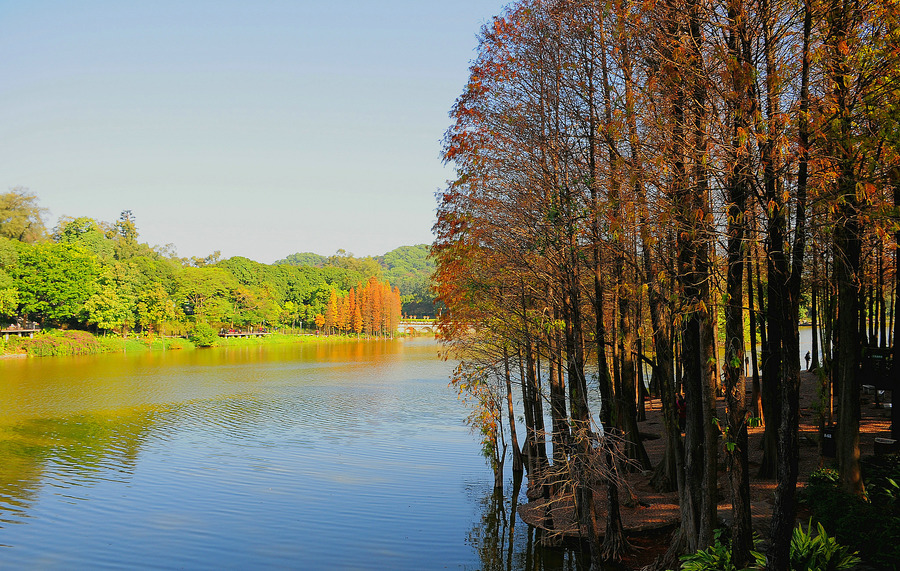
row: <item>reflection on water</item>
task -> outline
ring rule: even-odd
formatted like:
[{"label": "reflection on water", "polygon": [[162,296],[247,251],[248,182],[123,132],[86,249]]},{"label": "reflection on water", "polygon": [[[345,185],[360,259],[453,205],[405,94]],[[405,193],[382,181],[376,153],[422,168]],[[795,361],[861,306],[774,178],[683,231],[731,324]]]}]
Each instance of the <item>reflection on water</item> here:
[{"label": "reflection on water", "polygon": [[452,364],[439,360],[433,340],[407,340],[0,361],[0,567],[59,569],[131,568],[136,567],[182,568],[424,569],[441,568],[525,570],[578,569],[578,559],[570,552],[539,549],[529,528],[516,519],[513,497],[492,497],[492,475],[480,456],[477,440],[461,422],[466,413],[447,383]]},{"label": "reflection on water", "polygon": [[480,518],[476,521],[468,535],[467,541],[478,554],[481,564],[479,568],[484,571],[582,571],[590,568],[590,560],[581,551],[570,548],[550,548],[542,546],[540,540],[540,531],[527,527],[515,514],[520,501],[524,501],[521,492],[521,482],[512,481],[502,492],[492,491],[479,498],[478,503]]},{"label": "reflection on water", "polygon": [[[129,415],[97,416],[79,416],[63,419],[33,419],[12,424],[4,422],[0,427],[0,455],[3,459],[0,470],[0,527],[13,523],[23,523],[30,515],[30,507],[36,500],[41,489],[73,490],[88,487],[102,479],[119,482],[126,482],[134,470],[141,445],[152,422],[151,415],[138,413]],[[70,499],[78,499],[77,492],[66,494]]]}]

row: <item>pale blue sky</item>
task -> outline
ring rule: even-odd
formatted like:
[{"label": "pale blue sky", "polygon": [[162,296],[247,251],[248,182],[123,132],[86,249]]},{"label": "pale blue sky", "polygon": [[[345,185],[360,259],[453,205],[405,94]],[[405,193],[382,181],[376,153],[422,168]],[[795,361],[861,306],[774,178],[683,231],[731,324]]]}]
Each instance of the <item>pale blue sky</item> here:
[{"label": "pale blue sky", "polygon": [[503,8],[502,0],[295,1],[84,1],[0,1],[0,189],[27,186],[49,210],[48,228],[62,215],[87,216],[113,222],[124,208],[134,212],[142,240],[154,244],[174,243],[180,256],[204,256],[218,249],[225,257],[240,255],[268,263],[299,250],[330,254],[341,247],[359,256],[380,254],[402,245],[430,242],[436,192],[452,174],[439,161],[440,139],[449,122],[447,112],[464,85],[480,27]]}]

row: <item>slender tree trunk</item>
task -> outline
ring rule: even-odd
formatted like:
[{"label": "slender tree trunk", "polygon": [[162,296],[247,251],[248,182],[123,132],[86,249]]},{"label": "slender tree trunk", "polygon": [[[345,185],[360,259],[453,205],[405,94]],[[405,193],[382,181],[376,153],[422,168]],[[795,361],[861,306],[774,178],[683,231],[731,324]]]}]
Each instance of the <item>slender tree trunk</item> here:
[{"label": "slender tree trunk", "polygon": [[558,363],[562,358],[556,332],[551,332],[548,338],[548,351],[550,394],[552,429],[553,461],[554,465],[564,465],[568,457],[569,428],[567,419],[566,402],[566,390],[564,378],[560,374]]},{"label": "slender tree trunk", "polygon": [[750,132],[754,104],[750,42],[746,25],[747,14],[741,0],[732,0],[729,4],[729,20],[728,45],[731,59],[734,96],[732,103],[732,144],[731,169],[727,189],[728,195],[727,262],[725,320],[726,345],[725,349],[724,380],[726,403],[726,424],[725,445],[729,468],[729,480],[732,508],[732,560],[736,567],[743,567],[748,563],[753,545],[750,508],[748,452],[748,437],[746,419],[746,393],[744,373],[745,344],[744,339],[743,296],[745,252],[747,234],[748,198],[752,181],[750,153],[742,141],[742,134]]},{"label": "slender tree trunk", "polygon": [[750,330],[750,342],[752,377],[752,383],[750,409],[752,416],[760,419],[762,415],[762,409],[760,405],[760,390],[761,392],[757,345],[757,312],[754,306],[754,288],[753,269],[754,265],[753,260],[754,242],[752,241],[750,246],[751,250],[751,257],[748,263],[746,263],[747,271],[747,287]]},{"label": "slender tree trunk", "polygon": [[796,516],[796,487],[798,475],[799,451],[799,391],[800,387],[799,338],[799,313],[801,286],[806,239],[806,211],[809,151],[809,127],[807,118],[809,106],[809,76],[810,62],[809,47],[811,28],[811,6],[807,0],[804,11],[800,106],[798,131],[799,151],[794,241],[792,251],[791,270],[786,289],[786,302],[783,307],[785,328],[781,394],[781,419],[778,437],[778,477],[770,536],[771,546],[767,553],[767,570],[772,571],[787,569],[790,561],[790,543]]},{"label": "slender tree trunk", "polygon": [[504,344],[503,351],[504,374],[507,392],[507,413],[512,447],[513,471],[514,477],[521,477],[524,467],[521,450],[518,441],[516,426],[512,392],[512,386],[508,348]]},{"label": "slender tree trunk", "polygon": [[845,48],[848,32],[855,18],[853,12],[860,7],[847,3],[836,3],[835,9],[829,16],[825,38],[828,75],[833,88],[830,98],[835,110],[836,117],[829,126],[831,150],[837,166],[836,189],[838,193],[837,218],[833,232],[834,240],[835,275],[837,286],[837,320],[835,336],[835,383],[839,392],[839,419],[836,443],[838,464],[843,486],[850,493],[862,495],[864,490],[859,463],[859,431],[860,407],[857,375],[860,361],[860,334],[865,334],[859,327],[861,280],[861,248],[860,207],[858,200],[851,109],[853,105],[851,64]]},{"label": "slender tree trunk", "polygon": [[636,417],[638,421],[646,421],[646,412],[645,399],[647,392],[645,385],[644,366],[643,359],[644,355],[643,348],[643,342],[642,338],[638,336],[635,340],[636,356],[635,360],[637,373],[635,397],[637,400],[637,408]]},{"label": "slender tree trunk", "polygon": [[626,443],[626,456],[640,465],[642,469],[651,469],[649,458],[640,439],[636,418],[635,389],[635,373],[633,353],[634,332],[630,322],[632,312],[633,298],[625,276],[625,261],[628,250],[626,236],[628,215],[621,195],[622,185],[620,180],[621,172],[617,148],[617,136],[613,122],[611,90],[607,62],[605,28],[602,22],[599,28],[601,50],[600,63],[604,110],[604,131],[608,152],[608,200],[613,217],[610,230],[616,242],[615,268],[618,321],[617,329],[618,365],[615,377],[616,409],[615,424],[622,429]]},{"label": "slender tree trunk", "polygon": [[717,484],[718,444],[719,431],[716,424],[716,387],[717,371],[716,346],[712,310],[714,306],[711,295],[710,280],[712,273],[710,234],[707,221],[711,219],[710,213],[706,121],[707,94],[702,50],[703,37],[700,30],[700,4],[690,10],[690,43],[696,68],[692,97],[693,115],[693,173],[697,203],[694,212],[701,212],[705,215],[698,225],[698,236],[695,283],[700,304],[696,313],[700,327],[700,389],[702,449],[701,477],[703,494],[700,499],[700,511],[698,541],[700,547],[712,546],[717,520],[718,489]]},{"label": "slender tree trunk", "polygon": [[[895,246],[894,250],[895,274],[891,311],[893,319],[891,342],[893,346],[893,375],[895,379],[900,375],[900,229],[895,234]],[[894,208],[900,207],[900,167],[895,167],[891,173],[893,189]],[[892,407],[892,438],[900,441],[900,406]]]},{"label": "slender tree trunk", "polygon": [[812,345],[811,350],[812,357],[811,366],[811,370],[816,370],[820,367],[819,358],[819,319],[818,315],[819,311],[818,305],[818,275],[817,254],[814,250],[812,258],[813,262],[812,277],[810,285],[811,293],[811,341]]},{"label": "slender tree trunk", "polygon": [[888,347],[887,340],[887,324],[886,305],[884,293],[885,285],[885,278],[884,255],[883,241],[879,239],[878,248],[878,258],[877,295],[878,318],[879,326],[879,347]]},{"label": "slender tree trunk", "polygon": [[787,283],[789,270],[786,255],[786,241],[787,207],[782,196],[778,176],[780,161],[776,140],[780,132],[779,115],[779,103],[776,83],[777,77],[774,32],[775,20],[769,0],[762,0],[760,7],[763,20],[764,54],[766,69],[766,124],[760,128],[765,140],[760,147],[768,219],[766,247],[767,261],[767,354],[764,358],[763,371],[762,404],[766,423],[763,440],[764,453],[759,472],[761,478],[774,478],[777,471],[777,446],[781,417],[781,377],[784,354],[783,339],[788,332],[784,331],[784,321]]}]

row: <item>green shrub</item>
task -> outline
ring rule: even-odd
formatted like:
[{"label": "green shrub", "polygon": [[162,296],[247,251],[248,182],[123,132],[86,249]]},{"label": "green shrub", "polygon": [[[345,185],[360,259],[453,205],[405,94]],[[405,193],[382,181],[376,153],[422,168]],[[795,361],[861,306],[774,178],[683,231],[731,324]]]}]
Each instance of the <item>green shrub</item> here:
[{"label": "green shrub", "polygon": [[189,337],[190,341],[196,345],[202,347],[208,347],[215,346],[219,340],[218,334],[214,328],[207,323],[203,322],[198,322],[195,326]]},{"label": "green shrub", "polygon": [[147,342],[151,351],[177,350],[194,348],[194,344],[188,340],[183,338],[175,337],[168,338],[164,337],[154,337]]},{"label": "green shrub", "polygon": [[[851,569],[860,561],[855,552],[851,552],[850,548],[839,544],[836,539],[828,535],[821,523],[816,523],[816,533],[813,535],[813,527],[811,519],[806,531],[801,524],[793,532],[790,549],[790,571],[839,571]],[[754,552],[753,556],[759,569],[764,569],[766,561],[764,555]]]},{"label": "green shrub", "polygon": [[103,347],[95,337],[88,332],[73,330],[51,330],[37,334],[33,338],[17,337],[11,338],[9,342],[9,348],[15,351],[24,351],[33,356],[59,356],[93,354],[103,352]]},{"label": "green shrub", "polygon": [[713,545],[706,549],[700,550],[693,554],[685,555],[680,558],[682,562],[681,571],[747,571],[754,568],[739,569],[732,563],[732,553],[730,540],[724,537],[727,531],[718,528],[715,532],[715,541]]},{"label": "green shrub", "polygon": [[[812,521],[805,531],[801,525],[794,529],[790,549],[790,571],[841,571],[853,568],[860,560],[850,548],[840,544],[836,539],[828,535],[822,525],[818,524],[814,535]],[[756,551],[750,551],[754,564],[741,570],[732,561],[731,545],[724,530],[716,530],[714,544],[710,547],[690,555],[682,556],[681,571],[745,571],[764,570],[766,563],[765,555]]]},{"label": "green shrub", "polygon": [[888,569],[897,569],[900,560],[900,488],[897,484],[900,479],[900,460],[895,456],[865,458],[860,462],[866,489],[866,499],[845,492],[841,486],[838,473],[833,470],[818,470],[811,475],[801,499],[810,507],[813,518],[839,541],[857,550],[862,558],[872,564]]}]

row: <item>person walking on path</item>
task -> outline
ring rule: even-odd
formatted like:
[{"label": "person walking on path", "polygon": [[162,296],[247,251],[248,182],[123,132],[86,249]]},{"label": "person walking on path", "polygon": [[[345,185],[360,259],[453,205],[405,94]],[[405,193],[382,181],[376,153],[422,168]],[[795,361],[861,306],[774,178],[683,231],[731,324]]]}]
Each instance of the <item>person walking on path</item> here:
[{"label": "person walking on path", "polygon": [[808,350],[805,356],[806,366],[806,367],[807,372],[810,368],[810,364],[811,356],[809,351]]}]

